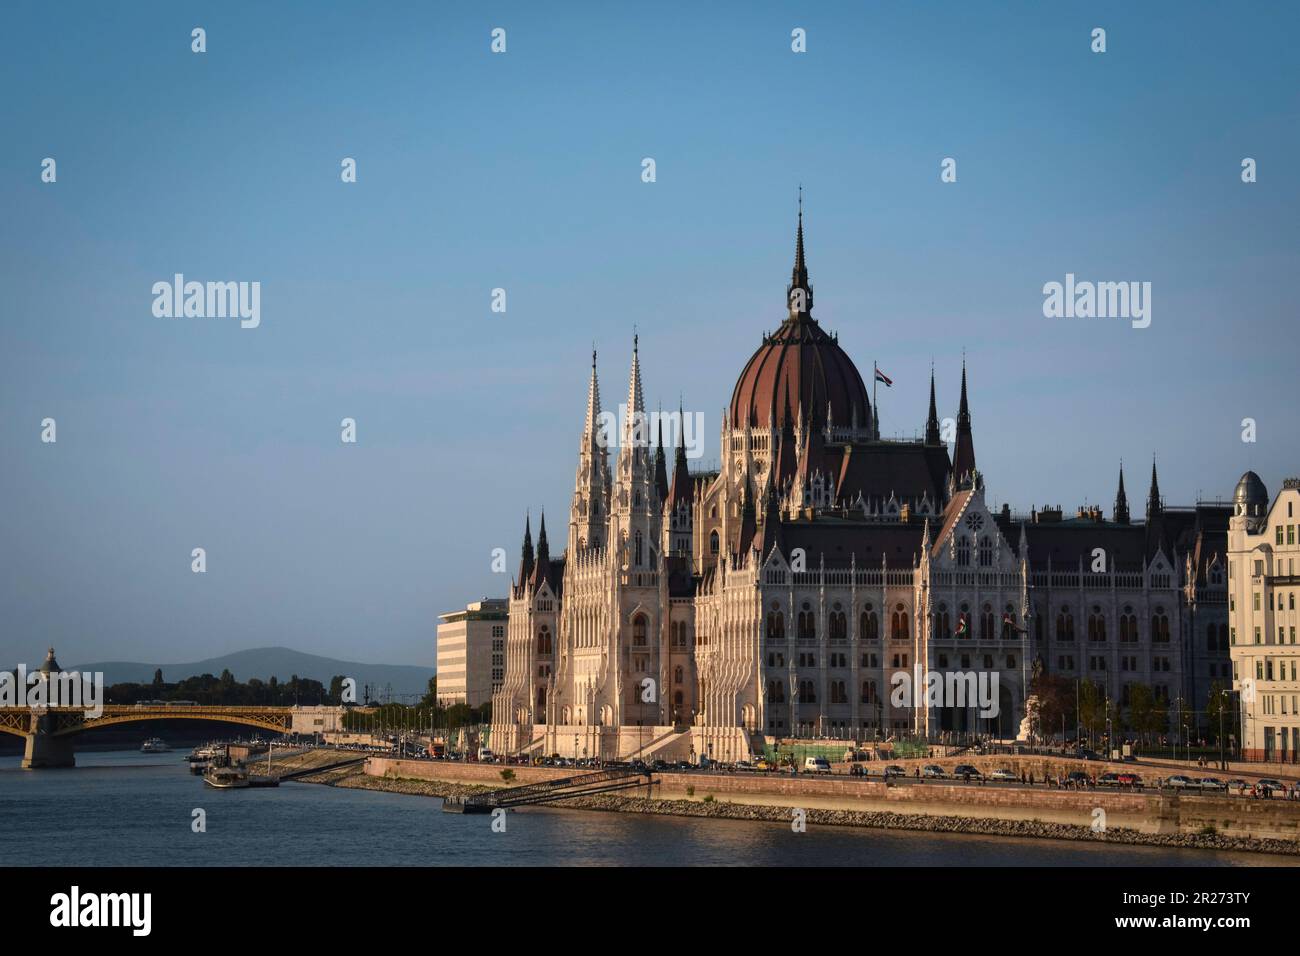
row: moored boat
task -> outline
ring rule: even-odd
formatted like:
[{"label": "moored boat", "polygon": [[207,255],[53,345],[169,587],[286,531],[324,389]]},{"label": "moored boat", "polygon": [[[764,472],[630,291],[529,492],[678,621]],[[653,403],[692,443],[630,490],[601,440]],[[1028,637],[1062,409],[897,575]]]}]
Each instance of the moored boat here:
[{"label": "moored boat", "polygon": [[171,748],[161,738],[156,737],[147,739],[141,747],[141,753],[153,753],[170,752]]},{"label": "moored boat", "polygon": [[204,772],[203,777],[205,785],[218,789],[229,789],[246,788],[250,786],[250,775],[244,768],[240,767],[222,766],[224,767],[210,767]]}]

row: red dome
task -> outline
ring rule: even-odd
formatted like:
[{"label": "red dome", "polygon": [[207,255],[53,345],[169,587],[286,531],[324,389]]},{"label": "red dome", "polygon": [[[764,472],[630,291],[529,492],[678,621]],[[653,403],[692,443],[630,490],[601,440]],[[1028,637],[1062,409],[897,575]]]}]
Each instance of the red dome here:
[{"label": "red dome", "polygon": [[806,313],[789,317],[775,333],[767,337],[743,370],[734,390],[730,410],[732,428],[765,427],[772,421],[779,430],[785,425],[787,402],[793,425],[799,419],[820,426],[825,423],[828,407],[835,426],[867,428],[869,424],[869,400],[863,380],[852,361],[833,338]]}]

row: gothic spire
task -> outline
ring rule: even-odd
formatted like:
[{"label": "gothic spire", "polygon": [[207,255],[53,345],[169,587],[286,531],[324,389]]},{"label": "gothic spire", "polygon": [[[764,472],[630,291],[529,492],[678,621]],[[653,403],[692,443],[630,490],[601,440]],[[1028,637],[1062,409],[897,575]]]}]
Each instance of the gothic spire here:
[{"label": "gothic spire", "polygon": [[689,504],[691,489],[691,480],[689,475],[684,436],[684,424],[685,420],[681,405],[679,403],[679,421],[681,422],[670,491],[668,499],[674,509],[682,502]]},{"label": "gothic spire", "polygon": [[661,412],[658,423],[658,441],[655,458],[655,483],[660,505],[667,500],[669,488],[663,440],[663,417]]},{"label": "gothic spire", "polygon": [[530,517],[526,515],[526,524],[521,553],[521,560],[519,572],[519,584],[526,582],[531,575],[534,567],[534,556],[530,525]]},{"label": "gothic spire", "polygon": [[546,532],[545,521],[544,509],[541,515],[540,527],[537,548],[537,565],[543,569],[543,573],[549,572],[549,551]]},{"label": "gothic spire", "polygon": [[925,443],[929,445],[936,445],[940,443],[940,430],[937,412],[934,371],[932,364],[931,375],[929,408],[926,428]]},{"label": "gothic spire", "polygon": [[976,465],[967,392],[966,366],[963,358],[959,413],[957,421],[957,431],[953,465],[953,471],[957,487],[961,488],[973,481]]},{"label": "gothic spire", "polygon": [[1151,482],[1148,499],[1147,508],[1147,519],[1149,523],[1163,512],[1163,507],[1159,489],[1155,458],[1153,457]]},{"label": "gothic spire", "polygon": [[1114,523],[1127,525],[1130,521],[1130,513],[1124,483],[1123,469],[1121,460],[1119,473],[1118,488],[1115,500],[1113,516]]},{"label": "gothic spire", "polygon": [[787,289],[787,300],[790,318],[810,318],[813,301],[813,291],[808,276],[805,257],[802,217],[802,187],[800,185],[795,259],[790,284]]},{"label": "gothic spire", "polygon": [[638,335],[634,334],[634,345],[629,380],[627,406],[627,423],[625,427],[624,446],[628,448],[645,447],[649,445],[649,437],[645,432],[645,413],[638,350]]}]

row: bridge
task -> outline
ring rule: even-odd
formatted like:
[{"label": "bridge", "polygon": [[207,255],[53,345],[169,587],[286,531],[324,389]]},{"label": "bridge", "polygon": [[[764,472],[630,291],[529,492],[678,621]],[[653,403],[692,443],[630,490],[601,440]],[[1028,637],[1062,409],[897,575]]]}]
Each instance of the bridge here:
[{"label": "bridge", "polygon": [[[87,708],[66,706],[0,707],[0,732],[24,738],[26,743],[22,767],[28,768],[75,766],[73,739],[76,734],[102,727],[143,721],[184,719],[228,722],[256,728],[275,734],[284,734],[292,731],[295,706],[229,706],[150,702],[145,704],[123,705],[104,704],[93,716],[87,716]],[[61,673],[51,647],[37,679],[49,682]]]},{"label": "bridge", "polygon": [[26,746],[22,767],[27,768],[75,766],[72,738],[77,734],[103,727],[144,721],[183,719],[228,722],[256,728],[275,734],[286,734],[292,729],[294,706],[224,706],[148,704],[144,705],[104,705],[99,716],[87,716],[83,709],[64,707],[40,708],[0,707],[0,732],[25,738]]},{"label": "bridge", "polygon": [[628,768],[615,768],[522,786],[504,788],[457,798],[445,797],[442,809],[447,812],[466,813],[489,813],[495,809],[527,805],[580,796],[586,796],[650,784],[653,780],[650,771]]}]

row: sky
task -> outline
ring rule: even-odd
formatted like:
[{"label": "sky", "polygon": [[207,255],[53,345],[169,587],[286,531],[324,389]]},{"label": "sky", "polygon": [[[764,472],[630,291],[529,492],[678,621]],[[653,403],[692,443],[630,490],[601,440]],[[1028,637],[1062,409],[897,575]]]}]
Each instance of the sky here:
[{"label": "sky", "polygon": [[[895,381],[880,397],[882,433],[912,436],[923,428],[933,361],[941,416],[955,416],[963,353],[967,362],[976,454],[994,506],[1111,504],[1122,458],[1131,501],[1143,501],[1154,454],[1169,505],[1230,496],[1242,471],[1257,470],[1272,493],[1300,468],[1296,398],[1300,122],[1299,7],[1291,3],[716,3],[18,3],[5,4],[0,46],[0,661],[38,661],[52,643],[64,662],[117,659],[170,663],[274,644],[351,660],[433,665],[437,615],[507,590],[510,575],[492,572],[494,547],[516,568],[525,512],[546,512],[556,552],[565,533],[593,343],[607,407],[625,396],[635,328],[647,402],[705,414],[704,462],[716,460],[721,415],[746,360],[784,316],[800,183],[816,314],[869,379],[874,361]],[[242,329],[237,318],[155,317],[153,283],[187,280],[261,282],[260,325]],[[1043,316],[1043,285],[1078,280],[1151,282],[1152,322]],[[1245,157],[1257,161],[1257,183],[1241,182]],[[206,30],[206,53],[191,52],[193,28]],[[1106,29],[1106,52],[1091,52],[1093,28]],[[955,159],[957,182],[940,181],[943,159]],[[343,158],[356,160],[356,183],[341,181]],[[491,52],[492,29],[505,29],[506,52]],[[506,312],[492,312],[492,289],[506,289]],[[192,573],[193,548],[205,549],[207,571]],[[806,30],[806,53],[791,51],[793,29]],[[339,440],[347,417],[356,420],[357,442]],[[56,182],[41,181],[44,158],[56,159]],[[44,419],[56,420],[56,442],[41,441]],[[1255,419],[1256,441],[1242,441],[1242,419]]]}]

